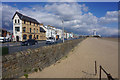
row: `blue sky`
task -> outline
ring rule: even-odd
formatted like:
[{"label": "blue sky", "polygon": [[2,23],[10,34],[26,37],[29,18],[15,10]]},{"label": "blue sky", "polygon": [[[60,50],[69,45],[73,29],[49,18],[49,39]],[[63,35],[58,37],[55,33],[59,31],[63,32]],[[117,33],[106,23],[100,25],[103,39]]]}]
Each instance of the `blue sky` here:
[{"label": "blue sky", "polygon": [[[93,13],[95,16],[100,17],[105,16],[106,12],[109,11],[117,11],[118,9],[118,2],[77,2],[80,4],[84,4],[89,7],[89,11]],[[38,5],[45,6],[47,4],[51,4],[54,2],[3,2],[3,4],[6,4],[13,7],[17,7],[17,8],[21,9],[25,7],[32,8],[30,7],[34,5]],[[59,1],[58,3],[60,3]]]},{"label": "blue sky", "polygon": [[[96,29],[97,30],[97,34],[105,36],[108,36],[117,35],[118,31],[118,23],[117,19],[118,11],[118,3],[116,2],[73,2],[68,3],[64,2],[57,2],[59,3],[51,2],[18,2],[4,2],[2,3],[3,9],[2,11],[3,13],[2,17],[3,15],[2,21],[5,28],[8,29],[12,30],[12,23],[11,19],[16,10],[26,15],[36,19],[40,22],[46,24],[44,25],[49,25],[49,24],[56,27],[61,29],[62,28],[61,24],[61,20],[60,17],[65,21],[64,24],[66,31],[70,32],[74,32],[75,34],[84,35],[90,35],[92,34],[92,30]],[[7,20],[9,21],[7,21],[6,16],[7,15],[9,19]],[[7,23],[5,22],[9,22]]]}]

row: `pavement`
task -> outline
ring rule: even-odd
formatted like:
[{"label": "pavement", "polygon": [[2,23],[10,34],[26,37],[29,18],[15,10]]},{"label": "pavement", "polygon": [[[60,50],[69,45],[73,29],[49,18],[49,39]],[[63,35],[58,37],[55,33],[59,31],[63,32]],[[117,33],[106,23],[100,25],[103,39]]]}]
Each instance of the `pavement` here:
[{"label": "pavement", "polygon": [[[113,78],[117,78],[118,76],[118,42],[106,40],[95,38],[87,38],[76,46],[68,55],[60,60],[56,63],[46,68],[42,71],[35,72],[27,75],[30,75],[27,77],[32,78],[99,78],[99,66],[102,65],[102,66],[107,72],[111,74]],[[95,71],[94,64],[95,60],[97,63],[97,75],[94,75]],[[102,77],[105,78],[106,78],[106,75],[105,75],[102,70]],[[22,79],[24,77],[23,75]]]}]

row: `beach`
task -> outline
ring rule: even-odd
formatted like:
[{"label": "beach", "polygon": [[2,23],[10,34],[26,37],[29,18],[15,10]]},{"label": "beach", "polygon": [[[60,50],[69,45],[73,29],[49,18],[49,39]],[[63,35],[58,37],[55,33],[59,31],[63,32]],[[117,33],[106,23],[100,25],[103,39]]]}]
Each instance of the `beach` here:
[{"label": "beach", "polygon": [[[41,71],[35,72],[27,75],[29,75],[28,78],[99,78],[99,66],[101,65],[107,72],[111,74],[113,78],[118,78],[118,42],[116,41],[104,39],[98,38],[87,38],[78,44],[75,48],[70,51],[68,55],[64,57],[56,63],[46,68]],[[95,76],[95,60],[97,64],[97,73]],[[107,78],[103,71],[102,72],[102,78]],[[24,77],[23,75],[22,79]]]}]

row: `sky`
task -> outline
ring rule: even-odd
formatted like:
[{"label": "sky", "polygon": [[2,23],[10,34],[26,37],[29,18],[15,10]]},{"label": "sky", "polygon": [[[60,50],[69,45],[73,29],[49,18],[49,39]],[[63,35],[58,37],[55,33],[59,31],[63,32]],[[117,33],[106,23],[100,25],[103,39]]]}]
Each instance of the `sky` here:
[{"label": "sky", "polygon": [[[118,34],[118,3],[116,2],[3,2],[2,5],[2,9],[0,9],[2,13],[2,27],[9,30],[12,30],[12,18],[15,12],[17,11],[27,16],[31,17],[35,19],[41,23],[42,23],[45,25],[50,25],[60,29],[64,26],[65,30],[69,32],[73,32],[74,34],[83,35],[92,35],[94,29],[95,30],[96,30],[98,35],[107,36],[119,35]],[[62,24],[62,21],[64,21],[64,24]]]}]

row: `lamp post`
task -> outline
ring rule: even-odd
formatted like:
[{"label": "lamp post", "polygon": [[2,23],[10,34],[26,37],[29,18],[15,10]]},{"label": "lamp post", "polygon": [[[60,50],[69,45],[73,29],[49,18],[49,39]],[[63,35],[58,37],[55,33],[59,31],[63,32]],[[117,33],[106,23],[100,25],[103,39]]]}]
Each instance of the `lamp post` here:
[{"label": "lamp post", "polygon": [[64,43],[64,21],[62,19],[62,23],[63,31],[62,33],[63,35],[62,34],[63,42]]},{"label": "lamp post", "polygon": [[63,30],[62,31],[62,39],[64,44],[64,19],[63,21],[62,17],[58,16],[59,18],[62,22],[62,24],[61,25]]}]

